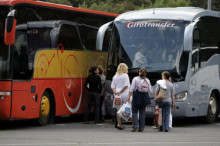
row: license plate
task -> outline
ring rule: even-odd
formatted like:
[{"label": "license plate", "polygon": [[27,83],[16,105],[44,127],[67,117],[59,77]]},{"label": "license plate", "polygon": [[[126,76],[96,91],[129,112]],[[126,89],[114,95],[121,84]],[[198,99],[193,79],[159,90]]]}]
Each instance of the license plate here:
[{"label": "license plate", "polygon": [[151,111],[151,107],[146,107],[146,111]]}]

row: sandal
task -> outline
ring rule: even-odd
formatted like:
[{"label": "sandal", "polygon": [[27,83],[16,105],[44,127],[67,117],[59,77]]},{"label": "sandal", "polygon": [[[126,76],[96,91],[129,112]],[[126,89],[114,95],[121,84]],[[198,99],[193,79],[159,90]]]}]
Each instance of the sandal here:
[{"label": "sandal", "polygon": [[126,128],[124,126],[120,127],[118,125],[117,129],[118,127],[118,130],[124,130]]}]

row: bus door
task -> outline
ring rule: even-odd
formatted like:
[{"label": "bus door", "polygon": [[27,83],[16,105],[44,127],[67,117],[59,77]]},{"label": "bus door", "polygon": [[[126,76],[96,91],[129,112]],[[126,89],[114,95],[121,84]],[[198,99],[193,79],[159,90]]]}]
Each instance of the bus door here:
[{"label": "bus door", "polygon": [[15,42],[13,46],[13,74],[12,93],[12,118],[16,119],[17,118],[24,118],[28,117],[29,103],[28,97],[30,96],[30,92],[29,85],[30,84],[29,79],[30,79],[28,67],[28,56],[27,51],[28,47],[27,38],[27,28],[26,24],[22,24],[24,25],[18,25],[16,28]]},{"label": "bus door", "polygon": [[62,111],[68,110],[69,113],[83,113],[85,108],[80,106],[85,104],[81,104],[82,100],[82,78],[80,62],[82,62],[83,54],[82,55],[81,45],[78,28],[76,25],[72,24],[62,24],[59,30],[59,37],[58,44],[62,44],[63,49],[64,51],[60,53],[60,57],[58,58],[62,59],[62,70],[61,68],[62,73],[60,90],[61,90],[63,98],[64,98],[65,105],[62,107],[67,107]]}]

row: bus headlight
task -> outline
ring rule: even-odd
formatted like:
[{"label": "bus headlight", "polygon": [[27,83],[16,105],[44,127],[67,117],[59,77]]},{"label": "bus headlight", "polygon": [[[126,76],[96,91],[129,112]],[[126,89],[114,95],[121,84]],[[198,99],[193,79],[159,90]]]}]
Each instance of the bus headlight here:
[{"label": "bus headlight", "polygon": [[183,92],[181,93],[176,95],[175,97],[175,101],[185,101],[187,98],[187,92]]}]

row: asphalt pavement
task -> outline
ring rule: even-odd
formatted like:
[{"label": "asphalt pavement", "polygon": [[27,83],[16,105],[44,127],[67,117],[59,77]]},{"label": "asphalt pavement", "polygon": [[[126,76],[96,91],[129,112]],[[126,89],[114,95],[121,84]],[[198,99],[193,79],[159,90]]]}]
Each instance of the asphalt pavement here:
[{"label": "asphalt pavement", "polygon": [[174,146],[220,146],[220,120],[213,124],[206,124],[201,121],[201,119],[190,119],[174,120],[174,125],[172,130],[168,133],[164,132],[160,132],[156,129],[152,129],[152,121],[148,120],[146,124],[145,131],[142,133],[138,132],[132,133],[131,130],[131,123],[124,123],[126,129],[122,131],[114,128],[114,124],[109,119],[103,123],[99,124],[95,124],[92,122],[86,125],[81,123],[81,118],[77,116],[73,116],[66,118],[58,118],[55,124],[52,124],[44,126],[39,126],[35,124],[35,120],[16,121],[4,122],[0,122],[0,146],[34,146],[38,145],[53,146],[84,146],[88,145],[93,146],[93,145],[104,146],[124,146],[128,145],[135,146],[149,146],[153,145]]}]

